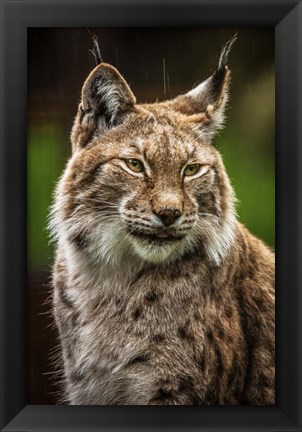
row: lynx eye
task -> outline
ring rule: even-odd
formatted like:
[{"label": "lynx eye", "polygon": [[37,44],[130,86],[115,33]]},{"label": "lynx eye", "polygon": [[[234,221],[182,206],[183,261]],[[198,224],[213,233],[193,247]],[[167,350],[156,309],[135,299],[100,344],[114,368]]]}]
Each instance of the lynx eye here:
[{"label": "lynx eye", "polygon": [[187,165],[184,171],[184,175],[188,176],[192,176],[196,174],[197,174],[200,169],[201,165],[199,164],[189,164],[191,165]]},{"label": "lynx eye", "polygon": [[135,172],[139,173],[144,171],[144,166],[142,162],[140,160],[136,159],[126,159],[125,162],[129,169]]}]

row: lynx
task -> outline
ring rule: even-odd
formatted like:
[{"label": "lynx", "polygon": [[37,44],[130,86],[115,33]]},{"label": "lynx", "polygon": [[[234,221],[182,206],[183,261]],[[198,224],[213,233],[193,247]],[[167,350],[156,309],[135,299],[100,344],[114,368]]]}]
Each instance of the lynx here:
[{"label": "lynx", "polygon": [[60,338],[64,374],[65,402],[70,404],[195,405],[270,405],[275,403],[274,278],[274,254],[262,241],[256,238],[236,219],[234,194],[219,152],[213,144],[215,133],[222,127],[230,80],[227,60],[234,37],[223,47],[217,70],[196,88],[171,100],[149,104],[138,104],[128,84],[115,68],[101,60],[85,81],[71,136],[73,153],[57,186],[51,218],[51,227],[56,243],[56,257],[53,272],[53,311]]}]

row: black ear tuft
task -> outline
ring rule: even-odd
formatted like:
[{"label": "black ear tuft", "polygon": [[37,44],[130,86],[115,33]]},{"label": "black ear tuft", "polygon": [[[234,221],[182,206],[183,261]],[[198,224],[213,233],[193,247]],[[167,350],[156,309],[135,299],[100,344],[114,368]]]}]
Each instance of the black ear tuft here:
[{"label": "black ear tuft", "polygon": [[229,55],[233,45],[237,39],[237,32],[224,46],[221,52],[219,60],[218,69],[212,74],[211,81],[211,92],[213,101],[218,100],[219,96],[221,93],[222,89],[227,73],[227,64]]},{"label": "black ear tuft", "polygon": [[95,59],[96,65],[103,63],[103,60],[101,55],[97,37],[94,33],[92,36],[93,43],[93,47],[90,51],[93,55]]},{"label": "black ear tuft", "polygon": [[231,39],[226,43],[221,52],[219,60],[218,70],[223,69],[227,66],[228,58],[228,57],[233,45],[237,39],[237,33],[234,35],[233,35]]}]

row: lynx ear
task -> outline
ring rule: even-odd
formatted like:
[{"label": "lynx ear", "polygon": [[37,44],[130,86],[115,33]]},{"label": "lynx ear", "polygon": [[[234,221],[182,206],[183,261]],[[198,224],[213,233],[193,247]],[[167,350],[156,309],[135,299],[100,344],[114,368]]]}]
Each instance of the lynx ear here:
[{"label": "lynx ear", "polygon": [[135,97],[124,79],[114,67],[105,63],[100,63],[90,74],[83,85],[81,101],[71,136],[73,148],[85,147],[96,133],[101,134],[122,122],[125,115],[132,108],[136,101]]},{"label": "lynx ear", "polygon": [[230,79],[230,72],[227,66],[227,62],[229,53],[233,44],[237,38],[235,34],[227,43],[224,47],[221,53],[217,70],[206,80],[186,94],[178,97],[172,101],[167,103],[171,108],[188,116],[187,121],[191,123],[196,123],[204,135],[210,138],[223,126],[225,108],[228,97],[228,91]]}]

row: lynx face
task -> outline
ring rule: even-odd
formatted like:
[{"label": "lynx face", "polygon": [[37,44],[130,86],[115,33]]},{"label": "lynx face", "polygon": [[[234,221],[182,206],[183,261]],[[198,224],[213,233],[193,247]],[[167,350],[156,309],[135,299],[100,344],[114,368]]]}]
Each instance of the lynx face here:
[{"label": "lynx face", "polygon": [[[168,114],[167,118],[151,122],[146,132],[148,138],[140,137],[137,146],[132,145],[131,157],[118,161],[120,168],[124,171],[125,181],[129,186],[129,193],[124,195],[119,206],[119,211],[130,241],[138,255],[149,261],[160,261],[170,256],[176,256],[192,246],[199,236],[198,232],[202,226],[202,220],[208,221],[214,218],[214,225],[218,217],[218,210],[208,202],[203,204],[203,201],[209,201],[211,194],[215,193],[214,172],[215,154],[204,144],[195,145],[198,138],[189,128],[181,130],[176,120],[172,121]],[[174,134],[177,129],[179,134]]]},{"label": "lynx face", "polygon": [[102,63],[87,78],[82,91],[82,100],[72,133],[73,155],[58,188],[53,221],[54,232],[60,237],[74,244],[78,249],[94,258],[115,262],[122,256],[156,263],[177,258],[197,247],[202,249],[207,257],[218,264],[232,243],[235,218],[233,210],[233,194],[219,154],[212,144],[212,136],[222,123],[229,78],[229,72],[222,60],[219,69],[206,81],[190,92],[173,100],[162,103],[139,105],[125,81],[113,66]]}]

